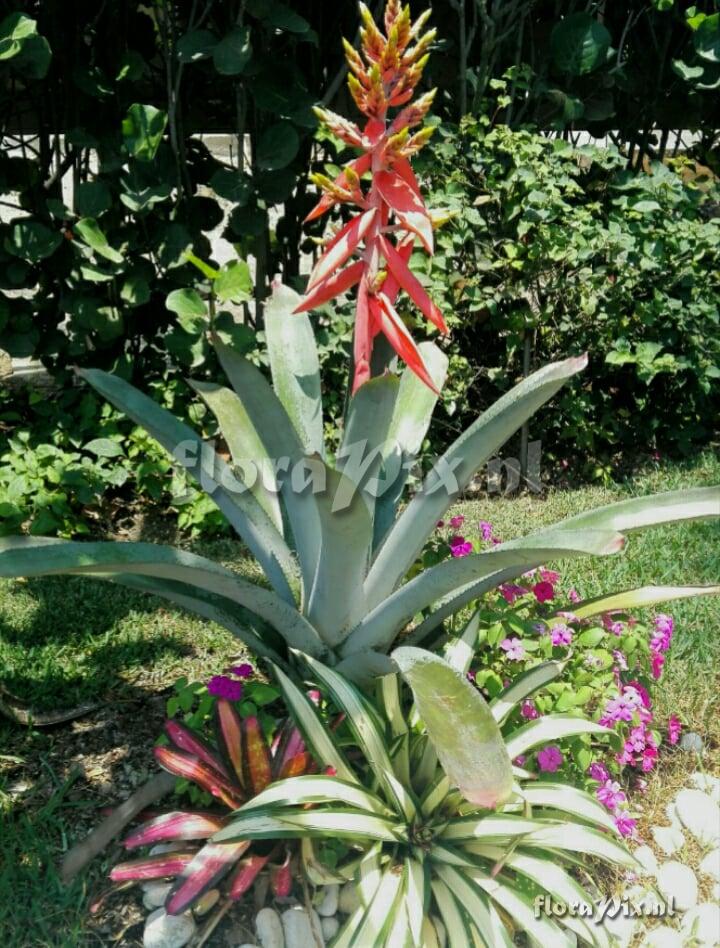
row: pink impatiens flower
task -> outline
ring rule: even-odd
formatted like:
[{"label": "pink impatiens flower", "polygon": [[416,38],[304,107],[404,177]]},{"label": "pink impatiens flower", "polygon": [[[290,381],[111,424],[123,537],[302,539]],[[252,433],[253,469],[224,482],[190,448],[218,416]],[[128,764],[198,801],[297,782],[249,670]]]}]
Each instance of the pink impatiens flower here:
[{"label": "pink impatiens flower", "polygon": [[563,754],[556,745],[550,745],[537,753],[537,762],[542,772],[556,772],[561,766],[564,760]]},{"label": "pink impatiens flower", "polygon": [[254,670],[252,665],[248,663],[243,663],[233,667],[229,670],[238,677],[243,679],[247,679],[253,674]]},{"label": "pink impatiens flower", "polygon": [[553,585],[557,583],[560,578],[560,574],[556,571],[541,567],[539,572],[540,574],[541,580],[545,581]]},{"label": "pink impatiens flower", "polygon": [[571,628],[564,624],[559,624],[552,627],[550,631],[551,639],[553,646],[567,646],[571,644],[572,640],[573,632]]},{"label": "pink impatiens flower", "polygon": [[619,783],[611,780],[607,780],[596,790],[596,795],[600,803],[606,806],[609,810],[613,811],[626,801],[626,795],[621,788]]},{"label": "pink impatiens flower", "polygon": [[505,638],[500,644],[500,647],[506,652],[506,656],[509,660],[516,661],[522,660],[525,656],[525,650],[521,640],[517,637]]},{"label": "pink impatiens flower", "polygon": [[613,634],[619,637],[624,633],[625,627],[624,623],[619,621],[615,621],[610,623],[609,627],[609,631]]},{"label": "pink impatiens flower", "polygon": [[680,719],[675,715],[671,715],[668,721],[668,741],[671,745],[675,745],[678,743],[682,729],[682,725]]},{"label": "pink impatiens flower", "polygon": [[522,717],[529,720],[537,719],[539,717],[539,713],[536,708],[533,702],[527,699],[521,703],[520,712]]},{"label": "pink impatiens flower", "polygon": [[547,601],[551,601],[554,597],[554,589],[553,584],[545,580],[543,580],[533,585],[532,590],[538,603],[543,603]]},{"label": "pink impatiens flower", "polygon": [[621,835],[625,837],[633,837],[636,833],[637,821],[629,816],[625,813],[621,813],[615,816],[615,825]]},{"label": "pink impatiens flower", "polygon": [[487,521],[479,521],[479,527],[482,538],[486,542],[491,540],[493,536],[493,531],[492,524]]},{"label": "pink impatiens flower", "polygon": [[606,766],[602,762],[596,761],[590,764],[587,771],[591,779],[602,782],[606,781],[610,779],[610,774]]},{"label": "pink impatiens flower", "polygon": [[631,721],[633,717],[633,712],[636,705],[625,696],[619,696],[610,700],[606,706],[604,715],[610,722],[625,721]]},{"label": "pink impatiens flower", "polygon": [[500,586],[501,594],[507,603],[511,605],[519,598],[527,594],[528,590],[523,587],[516,584],[504,584]]},{"label": "pink impatiens flower", "polygon": [[470,555],[473,551],[473,544],[462,537],[459,536],[451,538],[450,545],[451,555],[455,558],[460,558]]},{"label": "pink impatiens flower", "polygon": [[665,661],[665,656],[658,652],[654,652],[651,661],[651,669],[654,680],[659,680],[662,675],[662,673]]},{"label": "pink impatiens flower", "polygon": [[449,524],[453,529],[457,529],[461,527],[464,522],[465,518],[463,515],[456,515],[450,519]]},{"label": "pink impatiens flower", "polygon": [[579,594],[575,588],[571,588],[568,593],[568,598],[570,602],[575,603],[579,602],[581,598]]}]

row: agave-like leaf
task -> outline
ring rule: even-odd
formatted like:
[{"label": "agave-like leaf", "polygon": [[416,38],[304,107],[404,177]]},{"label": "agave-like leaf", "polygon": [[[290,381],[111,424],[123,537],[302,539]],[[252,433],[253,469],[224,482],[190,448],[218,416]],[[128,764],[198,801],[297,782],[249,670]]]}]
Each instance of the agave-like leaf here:
[{"label": "agave-like leaf", "polygon": [[422,926],[426,906],[429,902],[429,879],[425,872],[423,864],[415,858],[407,857],[405,861],[406,884],[405,889],[405,905],[408,921],[414,944],[422,944]]},{"label": "agave-like leaf", "polygon": [[366,593],[369,607],[374,607],[391,593],[413,564],[438,521],[471,480],[478,469],[508,438],[573,376],[585,367],[587,360],[582,356],[544,367],[527,378],[501,398],[458,438],[428,475],[421,488],[403,512],[378,551],[366,582]]},{"label": "agave-like leaf", "polygon": [[272,780],[272,764],[269,748],[258,719],[254,716],[248,716],[242,720],[243,741],[245,754],[245,767],[247,775],[246,784],[255,796],[265,789]]},{"label": "agave-like leaf", "polygon": [[316,339],[309,317],[296,313],[301,298],[291,288],[276,284],[264,310],[265,334],[274,390],[294,427],[306,454],[325,456],[320,374]]},{"label": "agave-like leaf", "polygon": [[598,597],[575,604],[568,607],[578,618],[584,619],[608,612],[623,612],[633,609],[646,607],[669,601],[705,595],[720,595],[720,585],[706,585],[704,586],[647,586]]},{"label": "agave-like leaf", "polygon": [[469,918],[465,914],[461,906],[453,895],[451,889],[440,879],[435,877],[431,883],[432,891],[444,925],[451,948],[474,948],[474,942]]},{"label": "agave-like leaf", "polygon": [[564,535],[565,545],[561,548],[538,547],[513,550],[492,550],[464,557],[447,560],[423,572],[402,586],[366,616],[349,636],[341,650],[343,657],[370,648],[380,649],[389,648],[397,633],[420,611],[447,594],[471,581],[483,581],[477,586],[483,592],[496,587],[498,572],[514,570],[512,576],[517,576],[552,559],[573,558],[589,554],[610,555],[621,550],[624,541],[622,535],[609,531],[587,531],[580,533]]},{"label": "agave-like leaf", "polygon": [[[295,602],[289,582],[295,571],[290,551],[282,537],[256,499],[248,492],[232,491],[226,486],[234,481],[227,466],[199,437],[192,429],[178,420],[168,411],[120,378],[100,370],[78,370],[78,374],[96,389],[99,393],[143,428],[168,451],[177,453],[177,459],[200,484],[218,506],[249,547],[278,594],[288,602]],[[186,450],[178,451],[183,445]]]},{"label": "agave-like leaf", "polygon": [[539,664],[527,670],[514,678],[513,682],[494,699],[490,703],[491,711],[498,724],[502,725],[519,703],[559,676],[564,667],[563,663],[556,661],[548,661]]},{"label": "agave-like leaf", "polygon": [[165,910],[168,915],[176,915],[181,914],[228,873],[250,846],[250,840],[226,844],[207,843],[184,869],[174,885],[165,904]]},{"label": "agave-like leaf", "polygon": [[220,774],[224,779],[229,779],[229,773],[212,748],[205,740],[189,728],[177,721],[170,719],[165,722],[165,731],[172,742],[178,748],[201,759]]},{"label": "agave-like leaf", "polygon": [[273,592],[250,583],[234,572],[208,559],[186,551],[152,543],[79,542],[26,537],[13,537],[0,540],[0,576],[6,577],[60,574],[108,574],[113,572],[154,577],[208,590],[247,609],[281,631],[288,641],[294,641],[312,653],[321,654],[323,645],[312,626],[295,609]]},{"label": "agave-like leaf", "polygon": [[542,829],[544,825],[542,821],[505,813],[501,815],[479,817],[473,816],[457,818],[449,821],[440,837],[447,842],[508,838],[519,836],[523,836]]},{"label": "agave-like leaf", "polygon": [[160,815],[146,822],[126,837],[123,844],[128,850],[140,846],[151,845],[169,840],[184,840],[207,839],[224,826],[224,820],[211,814],[179,811],[174,811]]},{"label": "agave-like leaf", "polygon": [[466,679],[439,657],[419,649],[404,646],[391,653],[403,677],[412,689],[417,709],[443,768],[453,785],[458,787],[464,797],[479,806],[493,808],[506,800],[512,792],[512,765],[498,726],[481,694]]},{"label": "agave-like leaf", "polygon": [[480,609],[476,609],[469,619],[459,636],[451,640],[446,646],[444,652],[445,661],[453,668],[462,675],[466,675],[470,669],[471,664],[477,648],[479,628],[481,615]]},{"label": "agave-like leaf", "polygon": [[175,851],[124,862],[114,866],[109,874],[110,879],[116,882],[121,882],[129,880],[148,880],[178,876],[191,862],[197,853],[193,851]]},{"label": "agave-like leaf", "polygon": [[610,737],[614,740],[618,739],[617,733],[595,722],[579,717],[575,718],[561,713],[543,715],[514,731],[507,739],[507,750],[510,758],[514,759],[539,745],[585,733],[600,734]]},{"label": "agave-like leaf", "polygon": [[237,394],[227,387],[204,381],[190,380],[191,385],[214,414],[232,457],[235,471],[240,479],[247,463],[251,461],[256,468],[247,488],[270,518],[278,531],[283,534],[282,516],[277,494],[277,487],[274,481],[274,469],[260,437]]},{"label": "agave-like leaf", "polygon": [[[400,378],[400,385],[387,435],[387,445],[381,477],[384,489],[375,502],[375,511],[373,549],[377,548],[391,527],[413,463],[422,446],[437,399],[435,392],[419,380],[415,373],[406,368]],[[436,389],[441,391],[445,381],[448,363],[447,356],[432,342],[421,342],[418,348],[432,378]]]},{"label": "agave-like leaf", "polygon": [[358,782],[357,778],[342,752],[335,742],[309,699],[278,666],[274,666],[274,671],[289,711],[302,734],[316,761],[322,767],[332,767],[340,778],[350,782]]},{"label": "agave-like leaf", "polygon": [[606,833],[575,823],[570,832],[564,823],[555,823],[532,832],[522,840],[522,847],[567,851],[595,856],[609,862],[637,870],[639,864],[627,847],[620,839],[611,837]]},{"label": "agave-like leaf", "polygon": [[[512,948],[513,943],[508,934],[505,926],[501,924],[498,929],[497,919],[493,919],[486,895],[468,875],[449,865],[439,865],[437,869],[438,876],[447,886],[461,904],[472,920],[476,928],[483,934],[485,943],[495,948]],[[491,933],[493,937],[490,942]]]}]

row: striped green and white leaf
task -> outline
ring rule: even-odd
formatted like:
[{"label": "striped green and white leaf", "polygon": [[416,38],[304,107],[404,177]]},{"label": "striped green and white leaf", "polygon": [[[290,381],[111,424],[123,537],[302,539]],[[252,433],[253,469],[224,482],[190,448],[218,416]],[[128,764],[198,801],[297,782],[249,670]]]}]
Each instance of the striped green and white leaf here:
[{"label": "striped green and white leaf", "polygon": [[462,905],[485,940],[485,943],[495,948],[512,948],[513,943],[509,936],[505,927],[498,918],[496,912],[491,917],[487,896],[468,874],[448,865],[443,865],[436,867],[439,877]]},{"label": "striped green and white leaf", "polygon": [[384,944],[396,913],[400,913],[403,907],[401,902],[404,885],[404,874],[395,866],[390,866],[383,871],[379,884],[350,943],[351,948],[363,948],[367,946]]},{"label": "striped green and white leaf", "polygon": [[539,745],[583,734],[597,734],[607,736],[615,740],[619,739],[617,733],[601,725],[583,718],[574,718],[564,714],[548,714],[530,722],[512,733],[507,740],[507,750],[512,760]]},{"label": "striped green and white leaf", "polygon": [[348,808],[320,809],[297,812],[278,806],[236,811],[229,824],[212,837],[214,842],[244,839],[256,839],[260,838],[277,839],[307,835],[313,837],[333,836],[355,840],[380,840],[390,843],[398,843],[407,839],[404,827],[384,817]]},{"label": "striped green and white leaf", "polygon": [[445,883],[439,878],[435,877],[431,884],[432,891],[442,922],[445,927],[449,948],[474,948],[474,940],[472,934],[470,921],[451,891]]},{"label": "striped green and white leaf", "polygon": [[394,650],[392,657],[413,692],[418,713],[424,724],[439,760],[452,785],[457,787],[466,799],[479,806],[493,808],[506,800],[512,792],[512,765],[501,733],[484,698],[467,680],[440,657],[419,649],[404,647]]},{"label": "striped green and white leaf", "polygon": [[[570,785],[561,783],[537,782],[523,787],[523,796],[526,802],[535,807],[548,807],[558,810],[565,816],[569,814],[582,820],[604,827],[615,835],[617,831],[614,821],[608,811],[594,798],[584,791]],[[568,832],[573,832],[572,827],[568,827]],[[542,814],[546,816],[551,814]]]},{"label": "striped green and white leaf", "polygon": [[[637,868],[638,863],[627,848],[621,841],[595,829],[577,824],[569,828],[564,822],[557,822],[534,831],[522,839],[522,849],[546,849],[593,855],[606,861],[631,868]],[[470,843],[465,847],[474,852],[474,843]]]},{"label": "striped green and white leaf", "polygon": [[607,612],[625,612],[632,609],[643,608],[665,602],[707,595],[720,595],[720,585],[705,585],[703,586],[647,586],[602,596],[587,600],[572,606],[572,611],[578,618],[585,619]]},{"label": "striped green and white leaf", "polygon": [[575,942],[551,919],[541,916],[537,918],[533,907],[529,900],[507,882],[498,878],[492,879],[475,872],[469,871],[471,878],[506,912],[517,922],[519,928],[524,931],[540,945],[551,945],[555,948],[574,948]]},{"label": "striped green and white leaf", "polygon": [[408,921],[414,944],[422,944],[422,924],[426,906],[429,902],[429,896],[428,885],[429,877],[426,873],[421,862],[409,856],[405,861],[405,898]]},{"label": "striped green and white leaf", "polygon": [[360,783],[341,750],[338,746],[309,699],[276,664],[273,669],[289,711],[317,763],[324,767],[332,767],[340,779],[353,783]]},{"label": "striped green and white leaf", "polygon": [[493,715],[498,724],[502,725],[513,710],[522,701],[559,676],[564,667],[562,663],[555,661],[548,661],[535,666],[515,677],[511,685],[502,691],[490,704]]},{"label": "striped green and white leaf", "polygon": [[526,836],[541,830],[545,825],[542,821],[524,817],[507,814],[498,816],[474,817],[468,817],[451,820],[444,829],[441,835],[442,840],[449,843],[477,840],[487,840],[509,838],[520,836]]},{"label": "striped green and white leaf", "polygon": [[387,739],[377,715],[357,689],[341,675],[307,655],[302,657],[311,670],[316,681],[327,688],[338,707],[346,713],[348,724],[365,756],[372,771],[377,777],[386,794],[387,799],[392,802],[398,811],[406,814],[414,812],[415,807],[409,793],[397,780],[393,772],[393,766],[388,750]]},{"label": "striped green and white leaf", "polygon": [[352,807],[390,817],[393,813],[378,797],[361,787],[356,783],[325,775],[303,775],[276,781],[255,796],[237,812],[247,812],[251,809],[276,805],[291,807],[312,804],[329,804],[339,802]]}]

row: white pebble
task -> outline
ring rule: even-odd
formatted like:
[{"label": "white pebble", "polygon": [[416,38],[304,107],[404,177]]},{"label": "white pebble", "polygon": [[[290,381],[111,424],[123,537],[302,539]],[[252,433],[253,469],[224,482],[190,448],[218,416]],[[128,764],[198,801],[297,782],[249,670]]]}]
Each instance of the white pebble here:
[{"label": "white pebble", "polygon": [[679,792],[676,799],[676,809],[681,822],[694,837],[703,845],[717,844],[720,840],[720,806],[706,794],[696,789],[684,789]]},{"label": "white pebble", "polygon": [[703,903],[690,910],[684,917],[681,929],[688,942],[703,948],[720,944],[720,906],[709,903]]},{"label": "white pebble", "polygon": [[143,948],[183,948],[192,938],[196,930],[196,925],[191,915],[185,915],[173,916],[167,915],[163,909],[159,908],[148,916],[143,935]]},{"label": "white pebble", "polygon": [[643,845],[636,850],[634,854],[636,858],[642,867],[645,873],[653,875],[657,872],[658,864],[657,859],[651,848],[647,845]]},{"label": "white pebble", "polygon": [[320,916],[327,917],[333,916],[338,912],[339,894],[339,885],[335,884],[330,884],[322,888],[322,900],[317,907],[317,911]]},{"label": "white pebble", "polygon": [[324,941],[319,916],[313,910],[311,915],[299,905],[282,912],[282,924],[285,941],[285,948],[315,948],[316,944],[324,945]]},{"label": "white pebble", "polygon": [[679,932],[667,926],[661,926],[650,931],[646,936],[642,943],[642,948],[685,948],[685,944],[683,939]]},{"label": "white pebble", "polygon": [[688,731],[681,736],[680,743],[680,749],[690,753],[703,754],[703,741],[701,736],[694,732]]},{"label": "white pebble", "polygon": [[720,778],[712,775],[699,772],[696,772],[691,775],[690,780],[696,788],[712,796],[714,792],[720,792]]},{"label": "white pebble", "polygon": [[348,882],[342,886],[339,896],[339,910],[343,913],[349,915],[354,913],[361,904],[360,894],[357,885],[353,882]]},{"label": "white pebble", "polygon": [[666,815],[672,826],[682,829],[682,825],[680,822],[675,806],[675,801],[672,801],[667,804],[665,809]]},{"label": "white pebble", "polygon": [[156,881],[152,881],[142,884],[143,894],[143,904],[145,908],[152,910],[163,906],[172,887],[172,883],[168,883]]},{"label": "white pebble", "polygon": [[699,865],[700,872],[713,878],[716,882],[720,882],[720,848],[716,848],[707,853]]},{"label": "white pebble", "polygon": [[694,873],[690,868],[677,861],[671,861],[662,864],[659,868],[657,874],[658,889],[666,899],[673,899],[675,907],[681,911],[686,911],[695,906],[698,899],[698,884]]},{"label": "white pebble", "polygon": [[667,855],[672,855],[685,844],[685,839],[681,829],[677,826],[666,827],[656,826],[652,827],[653,838],[659,847]]},{"label": "white pebble", "polygon": [[279,914],[272,908],[267,907],[260,910],[257,915],[255,922],[258,939],[262,948],[285,948],[285,943],[282,923]]},{"label": "white pebble", "polygon": [[321,925],[322,933],[326,941],[329,942],[337,933],[340,927],[340,923],[336,917],[321,917]]}]

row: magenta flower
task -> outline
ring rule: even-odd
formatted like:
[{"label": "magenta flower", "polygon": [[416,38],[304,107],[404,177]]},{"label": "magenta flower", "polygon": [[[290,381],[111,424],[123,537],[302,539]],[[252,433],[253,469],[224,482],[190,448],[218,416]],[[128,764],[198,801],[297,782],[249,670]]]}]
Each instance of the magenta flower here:
[{"label": "magenta flower", "polygon": [[246,679],[253,675],[254,669],[252,665],[248,663],[243,663],[237,666],[234,666],[230,669],[233,674],[242,679]]},{"label": "magenta flower", "polygon": [[651,667],[652,674],[655,680],[659,680],[662,674],[663,668],[665,661],[665,656],[660,653],[656,652],[652,654]]},{"label": "magenta flower", "polygon": [[564,624],[559,624],[552,627],[550,631],[551,639],[553,646],[569,646],[572,641],[573,632],[571,628]]},{"label": "magenta flower", "polygon": [[644,772],[648,772],[652,770],[657,762],[658,754],[657,748],[649,742],[642,753],[641,764],[641,770]]},{"label": "magenta flower", "polygon": [[521,754],[513,760],[513,764],[518,767],[522,767],[526,761],[526,756]]},{"label": "magenta flower", "polygon": [[636,833],[637,820],[631,818],[625,813],[621,813],[615,816],[615,825],[621,835],[625,837],[634,837]]},{"label": "magenta flower", "polygon": [[671,745],[675,745],[678,743],[682,729],[682,725],[680,719],[675,715],[671,715],[668,721],[668,740]]},{"label": "magenta flower", "polygon": [[454,529],[458,529],[463,525],[465,518],[463,515],[457,515],[452,517],[449,522],[450,526]]},{"label": "magenta flower", "polygon": [[470,682],[475,683],[476,679],[476,671],[475,671],[471,669],[467,673],[466,677]]},{"label": "magenta flower", "polygon": [[606,806],[609,810],[613,811],[618,808],[621,804],[626,802],[626,795],[621,788],[619,783],[611,780],[607,780],[596,790],[596,795],[600,803]]},{"label": "magenta flower", "polygon": [[674,620],[672,616],[665,614],[659,614],[655,616],[654,623],[656,630],[661,633],[672,637],[674,626]]},{"label": "magenta flower", "polygon": [[532,589],[536,599],[539,603],[543,603],[547,601],[551,601],[554,597],[554,588],[552,584],[546,580],[542,580],[534,585]]},{"label": "magenta flower", "polygon": [[241,699],[243,692],[243,687],[242,683],[223,675],[216,675],[211,678],[208,683],[208,692],[212,695],[216,697],[231,701],[236,701]]},{"label": "magenta flower", "polygon": [[610,774],[606,766],[602,762],[596,761],[590,764],[587,772],[591,779],[601,782],[606,781],[610,779]]},{"label": "magenta flower", "polygon": [[548,582],[552,585],[556,584],[560,578],[560,574],[556,571],[541,567],[539,572],[540,574],[541,580]]},{"label": "magenta flower", "polygon": [[473,544],[468,541],[464,541],[463,538],[453,538],[463,540],[463,542],[458,542],[451,545],[450,548],[452,557],[459,558],[470,555],[473,551]]},{"label": "magenta flower", "polygon": [[625,630],[625,626],[623,622],[615,621],[610,623],[609,627],[609,631],[613,634],[617,636],[621,636]]},{"label": "magenta flower", "polygon": [[645,727],[642,725],[631,729],[630,734],[626,742],[626,747],[632,750],[633,753],[640,753],[645,749],[648,736]]},{"label": "magenta flower", "polygon": [[560,767],[564,760],[563,754],[556,745],[550,745],[537,753],[537,762],[542,772],[556,772]]},{"label": "magenta flower", "polygon": [[442,520],[438,520],[436,526],[439,529],[444,527],[445,526],[445,522]]},{"label": "magenta flower", "polygon": [[515,637],[505,639],[500,643],[500,647],[506,652],[506,656],[509,660],[516,661],[522,660],[525,656],[525,649],[520,639]]},{"label": "magenta flower", "polygon": [[532,700],[526,699],[521,704],[520,712],[522,717],[529,720],[537,719],[540,716]]},{"label": "magenta flower", "polygon": [[640,682],[633,680],[625,685],[623,689],[623,693],[627,698],[638,706],[642,705],[646,708],[650,708],[651,704],[650,696],[646,688]]},{"label": "magenta flower", "polygon": [[508,604],[512,605],[517,599],[527,594],[528,590],[523,587],[516,584],[504,584],[500,586],[501,594]]},{"label": "magenta flower", "polygon": [[479,526],[480,532],[483,540],[487,542],[491,540],[493,535],[493,529],[491,524],[487,521],[480,521]]},{"label": "magenta flower", "polygon": [[581,598],[580,595],[575,588],[571,588],[568,593],[568,598],[570,602],[575,603],[579,602]]}]

